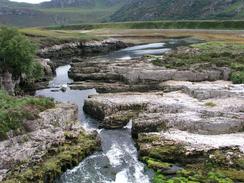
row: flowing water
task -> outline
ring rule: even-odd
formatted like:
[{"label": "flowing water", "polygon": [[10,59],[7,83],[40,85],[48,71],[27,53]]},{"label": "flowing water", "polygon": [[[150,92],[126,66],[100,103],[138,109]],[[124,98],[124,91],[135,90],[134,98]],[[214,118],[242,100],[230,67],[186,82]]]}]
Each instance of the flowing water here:
[{"label": "flowing water", "polygon": [[[131,121],[125,128],[118,130],[112,130],[98,129],[96,120],[86,116],[83,110],[84,100],[90,95],[96,94],[96,89],[86,90],[72,90],[68,88],[66,92],[63,92],[58,89],[62,85],[71,83],[72,81],[68,76],[68,72],[70,68],[70,64],[56,68],[56,76],[50,83],[48,89],[40,90],[36,92],[36,95],[41,96],[53,97],[56,101],[65,102],[69,102],[77,104],[79,107],[79,114],[83,127],[87,130],[98,130],[102,144],[102,151],[94,154],[88,157],[84,160],[75,168],[64,173],[57,182],[64,183],[147,183],[151,182],[152,172],[149,170],[145,170],[144,164],[138,160],[137,151],[131,135]],[[171,40],[166,43],[156,43],[131,47],[110,53],[103,57],[122,59],[129,59],[141,56],[147,54],[151,54],[156,55],[161,54],[179,45],[190,44],[186,41],[178,40]]]}]

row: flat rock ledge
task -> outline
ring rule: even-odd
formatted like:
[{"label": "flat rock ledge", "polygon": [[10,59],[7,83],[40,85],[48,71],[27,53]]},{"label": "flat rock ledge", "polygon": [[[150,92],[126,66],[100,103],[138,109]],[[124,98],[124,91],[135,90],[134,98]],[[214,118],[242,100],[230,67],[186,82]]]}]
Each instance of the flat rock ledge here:
[{"label": "flat rock ledge", "polygon": [[72,67],[68,75],[75,81],[70,87],[74,89],[95,88],[100,92],[105,93],[115,92],[138,91],[144,91],[161,90],[163,87],[161,83],[169,80],[198,82],[205,81],[228,80],[231,72],[230,68],[212,66],[211,68],[205,69],[197,69],[193,67],[188,70],[184,70],[170,69],[159,66],[154,65],[147,59],[133,59],[129,61],[121,60],[112,60],[99,58],[95,58],[83,59],[75,58],[71,65]]},{"label": "flat rock ledge", "polygon": [[[147,93],[130,92],[110,94],[94,95],[85,101],[84,110],[89,114],[101,121],[101,126],[107,128],[121,128],[129,121],[127,120],[134,116],[133,125],[133,133],[142,132],[149,132],[153,130],[161,129],[176,128],[182,130],[186,130],[193,133],[208,134],[221,134],[242,131],[244,127],[243,110],[244,112],[244,85],[234,85],[228,82],[220,81],[209,83],[211,82],[196,83],[189,82],[186,87],[184,82],[178,82],[178,85],[185,86],[182,90],[167,92],[145,92]],[[176,84],[174,81],[172,86],[169,82],[165,86],[173,88]]]},{"label": "flat rock ledge", "polygon": [[[84,109],[87,113],[99,120],[102,127],[112,129],[117,128],[121,128],[125,125],[132,119],[132,132],[140,152],[140,158],[151,168],[164,175],[172,175],[177,176],[182,173],[193,172],[190,175],[201,177],[198,181],[207,182],[208,173],[212,171],[225,176],[227,180],[239,182],[244,182],[244,168],[243,164],[244,158],[244,85],[235,85],[227,81],[203,82],[175,81],[160,82],[163,91],[141,93],[135,92],[110,93],[90,96],[85,102]],[[189,175],[184,175],[188,179]]]},{"label": "flat rock ledge", "polygon": [[47,110],[39,114],[39,118],[32,121],[26,121],[25,125],[29,132],[23,135],[13,137],[8,140],[2,141],[0,143],[0,181],[5,182],[54,182],[56,178],[68,169],[77,165],[84,158],[99,148],[99,141],[96,134],[92,132],[88,133],[83,130],[77,118],[78,117],[77,113],[78,109],[75,105],[66,103],[68,104],[56,104],[55,108]]}]

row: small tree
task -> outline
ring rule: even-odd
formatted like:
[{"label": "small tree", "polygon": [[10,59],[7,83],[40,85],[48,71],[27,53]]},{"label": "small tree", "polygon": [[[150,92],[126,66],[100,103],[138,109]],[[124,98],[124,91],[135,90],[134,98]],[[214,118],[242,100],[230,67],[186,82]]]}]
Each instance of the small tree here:
[{"label": "small tree", "polygon": [[5,89],[9,92],[13,92],[16,84],[23,77],[33,80],[33,77],[40,77],[35,74],[37,73],[41,73],[39,69],[39,71],[36,70],[41,68],[37,66],[37,62],[34,61],[34,58],[36,50],[34,45],[23,35],[15,29],[6,27],[1,27],[0,30],[0,73],[2,74],[3,78],[2,84]]}]

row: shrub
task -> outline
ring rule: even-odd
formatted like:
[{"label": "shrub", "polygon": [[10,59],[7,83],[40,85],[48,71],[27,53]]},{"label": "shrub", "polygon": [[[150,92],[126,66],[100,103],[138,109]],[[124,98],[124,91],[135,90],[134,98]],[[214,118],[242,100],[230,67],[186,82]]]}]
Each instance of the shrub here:
[{"label": "shrub", "polygon": [[237,72],[233,72],[231,75],[231,81],[235,84],[240,84],[244,83],[244,71],[235,71]]},{"label": "shrub", "polygon": [[0,74],[9,73],[11,73],[13,77],[12,79],[14,80],[23,79],[28,81],[32,81],[41,77],[43,73],[42,74],[42,69],[40,65],[36,62],[35,63],[34,58],[36,51],[36,49],[33,43],[31,42],[23,35],[15,29],[6,27],[1,27],[0,30]]}]

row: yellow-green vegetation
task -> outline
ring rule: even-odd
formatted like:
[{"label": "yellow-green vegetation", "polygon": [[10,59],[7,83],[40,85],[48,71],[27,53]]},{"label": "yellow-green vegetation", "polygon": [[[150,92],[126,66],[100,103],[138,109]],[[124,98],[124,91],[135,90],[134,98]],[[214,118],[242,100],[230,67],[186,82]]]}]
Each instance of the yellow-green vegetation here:
[{"label": "yellow-green vegetation", "polygon": [[191,48],[184,49],[173,52],[168,54],[162,59],[157,59],[152,62],[156,65],[163,66],[168,68],[187,69],[194,65],[199,64],[197,69],[209,68],[216,67],[228,67],[232,69],[232,73],[230,79],[235,83],[244,83],[244,56],[243,58],[244,50],[244,44],[231,43],[219,42],[208,42],[206,43],[196,44],[191,46]]},{"label": "yellow-green vegetation", "polygon": [[113,36],[115,39],[117,35],[119,37],[118,38],[128,42],[133,43],[139,44],[146,43],[158,42],[168,38],[169,38],[195,37],[194,38],[207,41],[212,41],[210,42],[216,41],[220,42],[221,41],[229,43],[237,43],[244,44],[244,40],[243,31],[223,30],[214,30],[204,29],[206,30],[198,29],[120,29],[104,28],[102,29],[95,29],[90,31],[89,34],[92,34],[98,36],[105,36],[109,37]]},{"label": "yellow-green vegetation", "polygon": [[38,182],[55,182],[58,176],[59,176],[68,169],[70,169],[77,165],[80,161],[93,152],[98,149],[99,143],[96,139],[96,135],[89,135],[84,132],[80,132],[78,136],[73,135],[73,133],[67,131],[65,134],[65,142],[57,146],[53,146],[47,153],[41,162],[38,163],[34,166],[24,169],[20,166],[15,167],[11,173],[4,182],[6,183],[21,182],[29,183]]},{"label": "yellow-green vegetation", "polygon": [[157,170],[169,169],[172,165],[171,163],[162,162],[153,158],[147,157],[143,157],[143,161],[147,163],[148,167],[152,169]]},{"label": "yellow-green vegetation", "polygon": [[223,174],[214,172],[210,172],[204,175],[204,174],[194,172],[185,170],[181,171],[179,171],[175,177],[171,178],[169,178],[157,172],[153,179],[153,183],[234,183],[231,179],[227,177]]},{"label": "yellow-green vegetation", "polygon": [[103,28],[124,29],[229,29],[227,30],[233,29],[242,30],[244,25],[244,21],[240,20],[233,21],[225,20],[182,20],[180,21],[142,21],[126,22],[104,23],[96,23],[73,25],[61,26],[51,27],[51,29],[77,30],[82,29],[99,29]]},{"label": "yellow-green vegetation", "polygon": [[204,104],[207,106],[210,107],[215,107],[217,105],[213,102],[208,102]]},{"label": "yellow-green vegetation", "polygon": [[[141,150],[140,153],[143,158],[144,156],[152,158],[156,160],[157,159],[163,162],[164,162],[165,159],[165,162],[177,161],[183,161],[185,157],[184,154],[184,148],[182,145],[169,142],[169,143],[158,144],[158,145],[152,148],[140,149]],[[157,142],[160,141],[159,137],[156,135],[151,135],[139,134],[137,141],[138,144],[151,143]]]},{"label": "yellow-green vegetation", "polygon": [[19,31],[27,36],[35,42],[41,47],[52,46],[56,44],[61,44],[69,42],[86,41],[92,40],[96,40],[99,39],[95,36],[90,35],[86,33],[82,33],[82,31],[76,31],[56,30],[52,30],[41,28],[22,28],[24,29],[20,29]]},{"label": "yellow-green vegetation", "polygon": [[29,97],[15,97],[11,96],[4,92],[5,91],[0,90],[0,140],[6,139],[7,137],[7,131],[8,133],[11,129],[16,135],[24,132],[25,130],[23,123],[26,120],[32,120],[38,118],[38,115],[40,112],[50,108],[53,108],[55,106],[54,102],[50,99],[49,98]]},{"label": "yellow-green vegetation", "polygon": [[[183,163],[178,161],[178,158],[165,160],[167,159],[160,160],[162,159],[157,159],[146,156],[142,158],[149,168],[153,169],[155,171],[155,175],[153,179],[153,183],[190,183],[188,182],[195,183],[232,183],[237,181],[244,182],[244,173],[243,169],[237,164],[231,165],[233,166],[226,165],[226,157],[224,163],[219,163],[223,160],[216,160],[220,162],[215,162],[207,158],[207,156],[199,156],[199,162],[197,163],[191,162],[191,158],[187,160]],[[178,163],[183,169],[178,171],[175,175],[168,176],[168,174],[165,174],[164,171],[171,168],[175,164],[173,163]],[[216,152],[222,154],[223,157],[223,152]],[[215,158],[220,158],[219,156]],[[215,152],[212,153],[215,154]]]}]

